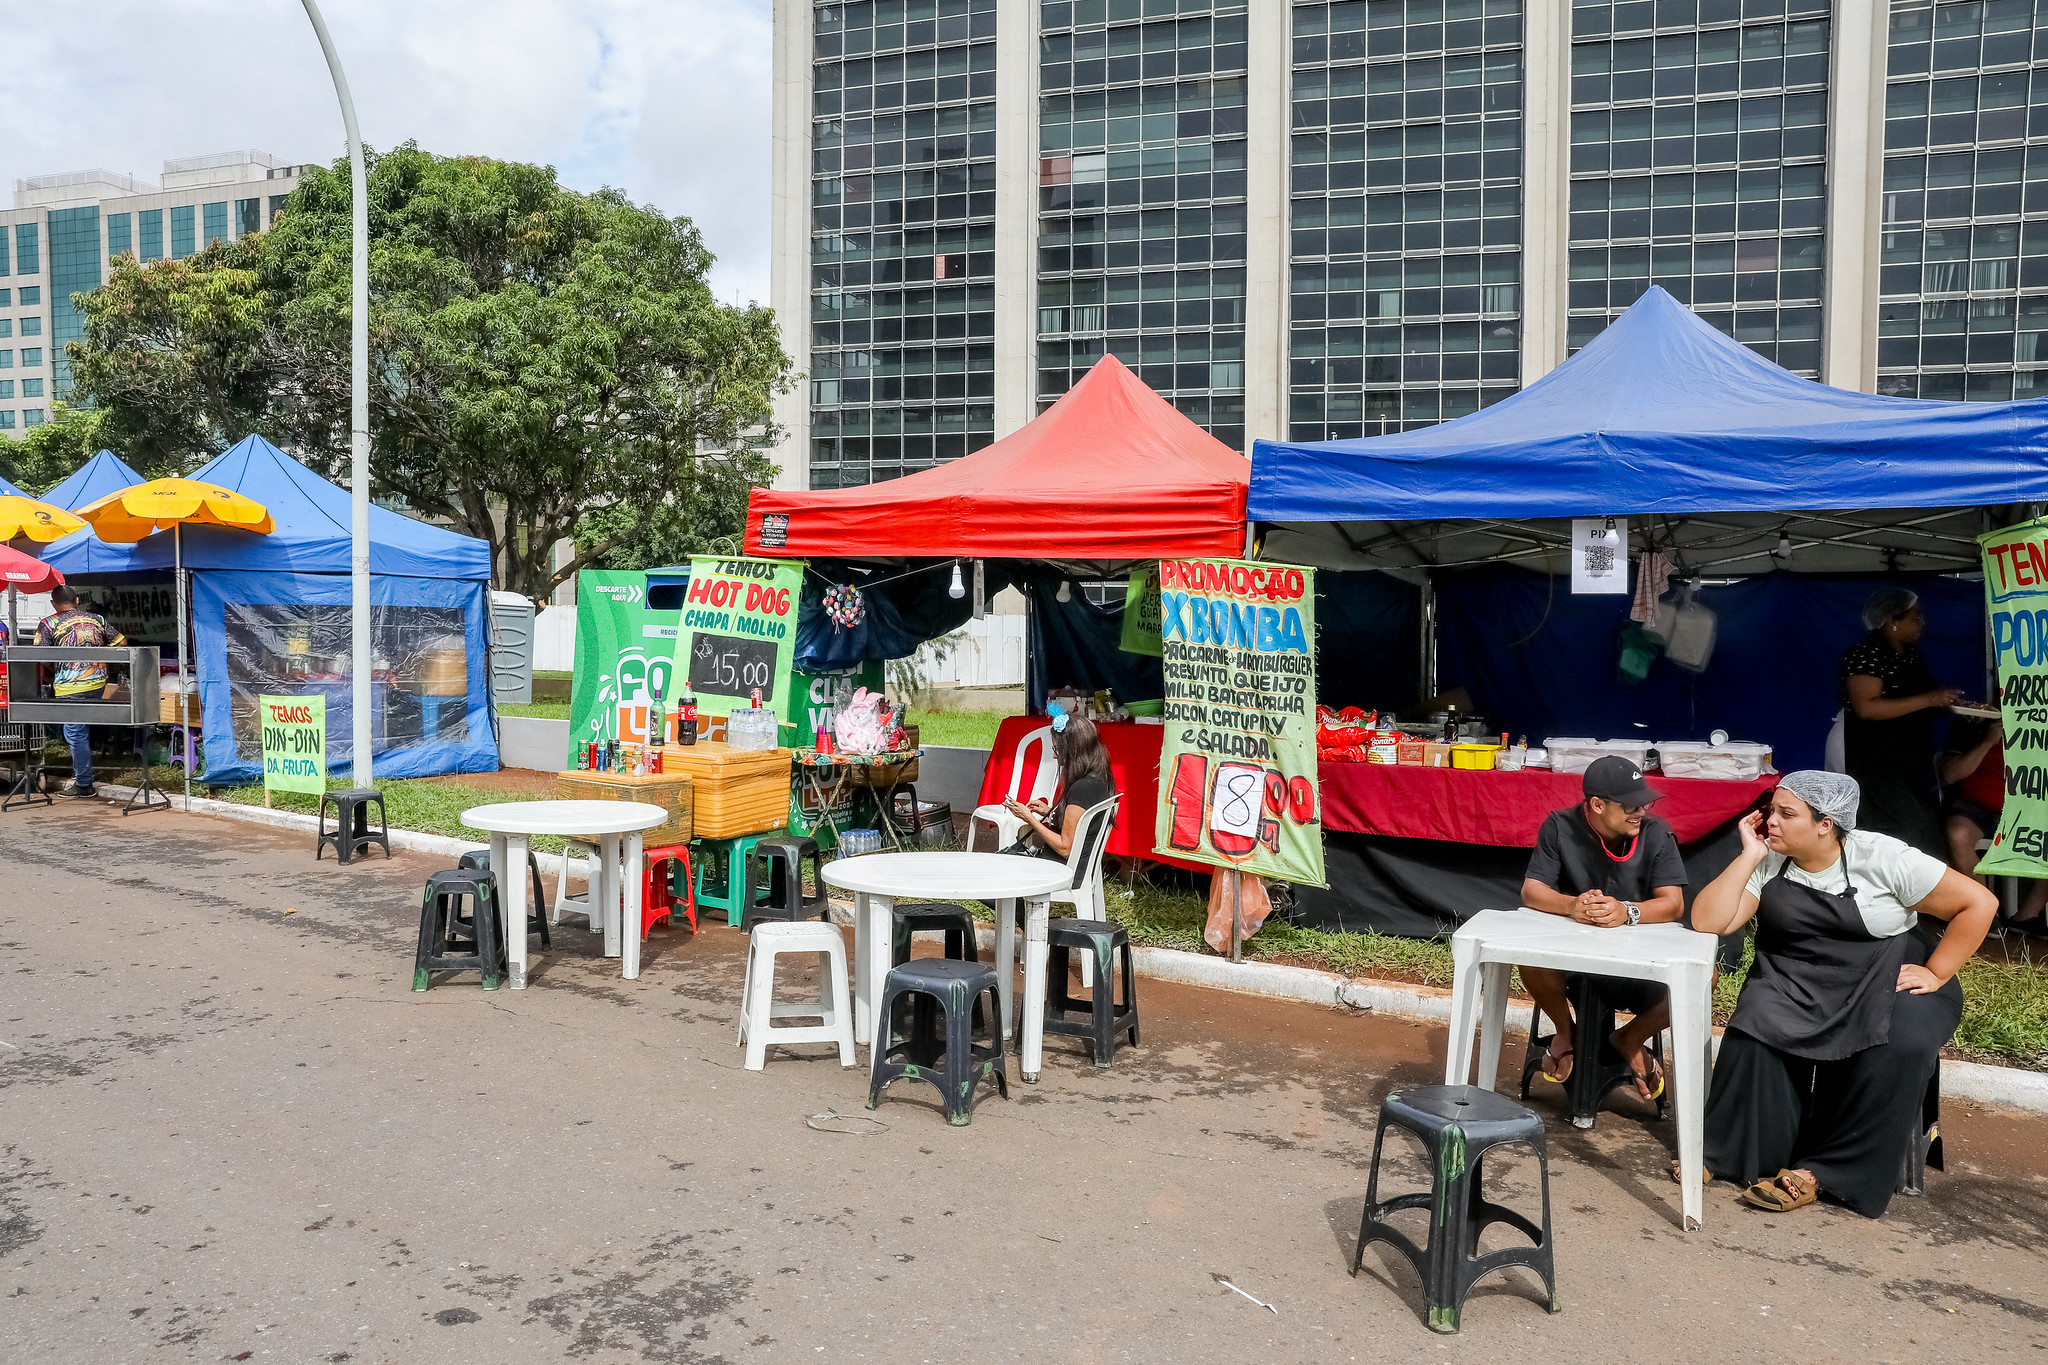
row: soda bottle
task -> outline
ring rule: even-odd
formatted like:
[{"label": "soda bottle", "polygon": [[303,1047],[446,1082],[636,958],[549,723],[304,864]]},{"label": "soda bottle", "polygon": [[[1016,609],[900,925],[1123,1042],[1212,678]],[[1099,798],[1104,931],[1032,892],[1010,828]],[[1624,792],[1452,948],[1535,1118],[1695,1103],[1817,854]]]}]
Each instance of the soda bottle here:
[{"label": "soda bottle", "polygon": [[680,742],[687,746],[693,746],[696,742],[698,713],[693,695],[686,691],[682,701],[682,712],[680,722]]},{"label": "soda bottle", "polygon": [[666,719],[663,702],[663,689],[657,686],[653,690],[649,716],[648,742],[652,745],[658,746],[666,742]]}]

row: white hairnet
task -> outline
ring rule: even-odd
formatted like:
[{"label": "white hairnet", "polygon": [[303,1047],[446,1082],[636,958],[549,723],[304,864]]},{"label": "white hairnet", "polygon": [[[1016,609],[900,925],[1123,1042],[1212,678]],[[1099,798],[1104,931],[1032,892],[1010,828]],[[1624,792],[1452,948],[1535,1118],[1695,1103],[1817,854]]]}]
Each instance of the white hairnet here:
[{"label": "white hairnet", "polygon": [[1860,801],[1860,789],[1856,780],[1848,775],[1817,770],[1801,770],[1783,776],[1779,785],[1806,803],[1812,810],[1816,818],[1832,818],[1839,829],[1854,830]]},{"label": "white hairnet", "polygon": [[1913,609],[1919,602],[1918,595],[1907,589],[1896,587],[1886,587],[1872,594],[1862,608],[1862,620],[1867,630],[1877,630]]}]

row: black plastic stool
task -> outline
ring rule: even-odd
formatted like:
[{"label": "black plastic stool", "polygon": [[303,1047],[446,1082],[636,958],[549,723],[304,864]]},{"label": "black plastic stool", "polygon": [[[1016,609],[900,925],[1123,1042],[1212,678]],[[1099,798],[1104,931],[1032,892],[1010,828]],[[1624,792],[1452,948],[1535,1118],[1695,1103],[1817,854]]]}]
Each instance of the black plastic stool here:
[{"label": "black plastic stool", "polygon": [[[1431,1086],[1392,1092],[1382,1102],[1365,1207],[1351,1274],[1357,1276],[1367,1244],[1377,1241],[1389,1242],[1413,1264],[1422,1280],[1429,1328],[1440,1333],[1457,1333],[1464,1300],[1475,1282],[1494,1270],[1518,1264],[1536,1270],[1549,1294],[1548,1311],[1560,1311],[1555,1285],[1546,1145],[1542,1121],[1534,1112],[1491,1091],[1471,1086]],[[1481,1162],[1490,1150],[1508,1144],[1525,1144],[1536,1151],[1542,1190],[1541,1228],[1518,1213],[1483,1199]],[[1389,1124],[1413,1133],[1427,1148],[1433,1189],[1380,1202],[1377,1188],[1383,1143]],[[1508,1224],[1531,1238],[1535,1245],[1476,1254],[1482,1231],[1495,1221]],[[1385,1220],[1390,1213],[1413,1208],[1430,1209],[1429,1240],[1426,1251]]]},{"label": "black plastic stool", "polygon": [[[535,909],[527,917],[526,931],[530,935],[538,932],[543,948],[551,947],[549,930],[545,911],[547,907],[536,856],[529,850],[527,856],[530,879],[530,905]],[[488,850],[476,849],[465,853],[458,859],[458,869],[465,870],[479,869],[489,871],[490,857]],[[460,921],[466,930],[470,929],[470,921]]]},{"label": "black plastic stool", "polygon": [[[1117,1048],[1127,1036],[1132,1047],[1139,1043],[1139,1021],[1136,1003],[1135,970],[1128,933],[1123,926],[1113,921],[1090,919],[1060,919],[1048,921],[1049,966],[1046,983],[1044,1033],[1091,1038],[1095,1067],[1107,1070]],[[1091,953],[1094,969],[1091,999],[1076,999],[1068,993],[1069,954],[1073,949]],[[1121,949],[1122,1004],[1115,1002],[1117,951]],[[1069,1019],[1067,1015],[1084,1011],[1085,1018]],[[1022,1051],[1021,1029],[1016,1042]]]},{"label": "black plastic stool", "polygon": [[[754,845],[748,859],[748,885],[765,889],[765,898],[746,907],[740,927],[749,933],[755,923],[767,921],[791,922],[814,918],[825,922],[830,920],[829,894],[822,879],[820,854],[815,840],[798,837],[763,838]],[[803,876],[807,861],[816,892],[806,895]]]},{"label": "black plastic stool", "polygon": [[[1005,1057],[999,1025],[990,1028],[990,1046],[973,1043],[973,1018],[986,995],[986,1019],[993,1024],[1000,1019],[997,974],[993,966],[947,958],[924,958],[891,968],[886,979],[879,1017],[893,1021],[897,1002],[907,996],[913,1004],[911,1028],[904,1037],[878,1038],[871,1049],[873,1064],[867,1108],[878,1107],[883,1089],[896,1078],[926,1079],[939,1088],[948,1123],[956,1127],[969,1125],[981,1082],[993,1075],[1002,1098],[1009,1098]],[[944,1038],[938,1031],[938,1016],[944,1012]]]},{"label": "black plastic stool", "polygon": [[[425,886],[412,990],[419,993],[429,989],[431,972],[439,970],[479,970],[484,990],[497,990],[504,974],[505,948],[504,927],[497,900],[495,877],[488,869],[458,869],[432,873]],[[468,953],[450,953],[450,930],[467,918],[472,928]],[[463,899],[473,900],[472,915],[461,915]]]},{"label": "black plastic stool", "polygon": [[922,932],[942,932],[944,936],[944,958],[971,962],[979,961],[975,923],[971,914],[958,904],[939,902],[897,902],[892,905],[892,965],[901,965],[911,960],[913,935]]},{"label": "black plastic stool", "polygon": [[[1571,979],[1570,1004],[1575,1020],[1575,1044],[1572,1073],[1563,1083],[1574,1127],[1591,1129],[1605,1096],[1616,1087],[1634,1082],[1635,1074],[1627,1059],[1619,1056],[1611,1046],[1615,1009],[1596,975],[1578,974]],[[1540,1007],[1532,1007],[1528,1049],[1521,1078],[1520,1098],[1527,1102],[1534,1078],[1539,1074],[1552,1035],[1537,1036],[1543,1016]],[[1661,1036],[1652,1036],[1646,1047],[1663,1067]],[[1669,1084],[1655,1101],[1659,1121],[1665,1117]],[[1588,1039],[1598,1040],[1592,1049],[1587,1046]]]},{"label": "black plastic stool", "polygon": [[[353,789],[343,792],[328,791],[322,794],[319,810],[319,832],[316,844],[316,862],[327,845],[335,846],[339,863],[348,864],[356,852],[369,845],[381,844],[389,860],[391,853],[383,792],[373,789]],[[367,821],[368,805],[374,800],[379,812],[379,829],[370,831]],[[326,814],[330,802],[337,806],[337,822],[334,830],[327,829]]]},{"label": "black plastic stool", "polygon": [[1913,1197],[1924,1196],[1924,1171],[1929,1167],[1944,1171],[1945,1165],[1939,1128],[1940,1064],[1938,1058],[1923,1097],[1921,1110],[1909,1135],[1896,1192]]}]

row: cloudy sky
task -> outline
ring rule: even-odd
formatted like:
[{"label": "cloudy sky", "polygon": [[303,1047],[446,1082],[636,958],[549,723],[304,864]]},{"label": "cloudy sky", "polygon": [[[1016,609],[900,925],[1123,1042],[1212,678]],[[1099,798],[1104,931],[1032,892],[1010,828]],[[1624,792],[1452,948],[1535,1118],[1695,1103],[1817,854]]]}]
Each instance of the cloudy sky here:
[{"label": "cloudy sky", "polygon": [[[483,155],[552,164],[571,188],[619,187],[637,201],[697,220],[718,260],[712,283],[725,300],[767,300],[768,262],[770,0],[329,0],[322,6],[349,77],[367,143],[384,148],[410,138],[434,153]],[[323,60],[299,0],[75,0],[38,7],[34,21],[9,26],[5,101],[0,101],[0,173],[9,192],[14,178],[100,166],[156,181],[164,159],[254,147],[289,161],[330,161],[344,151],[339,115]]]}]

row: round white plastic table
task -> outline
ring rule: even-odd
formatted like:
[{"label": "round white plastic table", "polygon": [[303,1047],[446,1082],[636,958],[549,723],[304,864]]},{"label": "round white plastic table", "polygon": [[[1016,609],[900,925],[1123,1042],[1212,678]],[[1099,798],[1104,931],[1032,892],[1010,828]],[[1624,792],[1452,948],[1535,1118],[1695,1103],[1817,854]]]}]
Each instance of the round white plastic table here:
[{"label": "round white plastic table", "polygon": [[[479,806],[462,812],[462,824],[490,834],[490,861],[502,898],[509,961],[508,972],[512,989],[525,989],[527,960],[526,905],[529,836],[542,834],[596,840],[600,849],[598,885],[590,888],[589,904],[602,909],[606,957],[621,957],[623,977],[636,980],[640,969],[642,879],[637,873],[642,861],[642,831],[666,823],[670,814],[661,807],[643,803],[604,801],[532,801]],[[623,925],[616,909],[624,892]]]},{"label": "round white plastic table", "polygon": [[1018,904],[1025,907],[1025,984],[1020,1071],[1026,1081],[1036,1081],[1041,1066],[1050,892],[1068,887],[1074,874],[1063,862],[993,853],[904,852],[841,858],[822,869],[826,884],[855,894],[855,1040],[872,1045],[884,1032],[879,1010],[892,957],[892,905],[897,901],[954,901],[969,899],[995,904],[998,912],[997,961],[1003,1037],[1011,1037],[1016,1019],[1013,973]]}]

